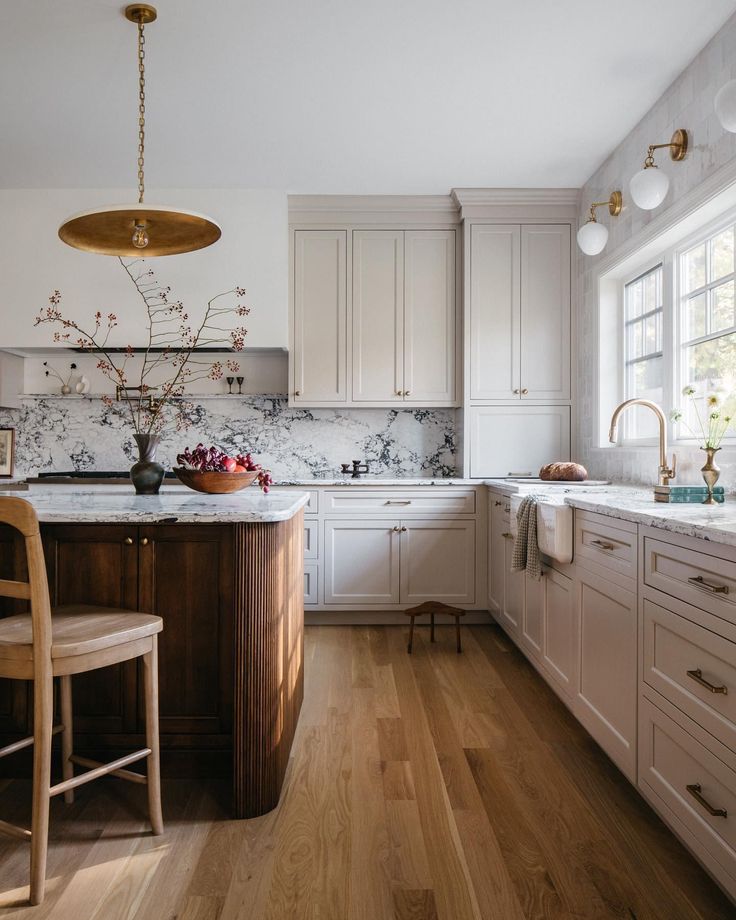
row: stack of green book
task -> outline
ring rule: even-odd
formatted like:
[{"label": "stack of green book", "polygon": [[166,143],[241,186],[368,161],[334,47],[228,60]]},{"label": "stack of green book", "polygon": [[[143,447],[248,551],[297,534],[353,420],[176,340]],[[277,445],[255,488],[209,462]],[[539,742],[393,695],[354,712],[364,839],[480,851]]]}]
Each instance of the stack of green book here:
[{"label": "stack of green book", "polygon": [[[655,501],[669,503],[701,503],[707,498],[708,492],[706,485],[655,485]],[[724,486],[716,486],[713,490],[713,496],[716,502],[721,503],[725,501]]]}]

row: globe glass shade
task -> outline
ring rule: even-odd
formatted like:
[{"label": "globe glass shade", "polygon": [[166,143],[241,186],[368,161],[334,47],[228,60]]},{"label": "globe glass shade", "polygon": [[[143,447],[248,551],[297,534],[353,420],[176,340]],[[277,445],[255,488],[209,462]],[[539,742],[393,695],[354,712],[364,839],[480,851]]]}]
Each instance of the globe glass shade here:
[{"label": "globe glass shade", "polygon": [[595,221],[588,220],[578,231],[577,236],[578,245],[584,254],[591,255],[597,255],[603,250],[607,242],[609,233],[607,227]]},{"label": "globe glass shade", "polygon": [[657,207],[665,200],[669,187],[669,176],[657,167],[649,167],[641,170],[634,175],[630,182],[630,190],[632,199],[637,206],[645,210],[651,210]]},{"label": "globe glass shade", "polygon": [[722,86],[716,95],[714,101],[714,107],[718,118],[723,128],[732,133],[736,133],[736,80],[731,80]]}]

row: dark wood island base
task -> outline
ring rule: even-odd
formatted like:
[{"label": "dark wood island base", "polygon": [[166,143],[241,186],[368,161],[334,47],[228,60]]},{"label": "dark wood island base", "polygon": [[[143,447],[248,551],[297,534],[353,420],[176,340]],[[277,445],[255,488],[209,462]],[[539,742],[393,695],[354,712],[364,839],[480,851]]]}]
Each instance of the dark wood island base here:
[{"label": "dark wood island base", "polygon": [[[165,621],[159,644],[160,718],[163,770],[170,776],[229,774],[232,763],[234,817],[258,817],[278,804],[303,698],[303,512],[299,510],[286,520],[233,522],[137,523],[41,523],[52,604],[92,603],[157,613]],[[74,678],[76,744],[79,751],[97,758],[132,749],[143,736],[142,681],[133,661]],[[0,746],[27,734],[32,711],[31,690],[23,681],[0,681]],[[18,577],[20,557],[12,531],[0,532],[0,578]],[[27,775],[30,767],[29,752],[2,760],[3,776]],[[19,612],[19,601],[0,600],[0,616]]]}]

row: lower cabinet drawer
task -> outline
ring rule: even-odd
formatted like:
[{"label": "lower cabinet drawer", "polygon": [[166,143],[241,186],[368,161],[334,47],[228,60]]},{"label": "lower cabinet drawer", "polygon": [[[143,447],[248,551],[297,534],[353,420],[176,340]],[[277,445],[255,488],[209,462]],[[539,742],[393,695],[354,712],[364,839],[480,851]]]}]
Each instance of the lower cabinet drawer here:
[{"label": "lower cabinet drawer", "polygon": [[315,564],[305,564],[304,569],[304,601],[305,605],[312,604],[319,604],[319,567]]},{"label": "lower cabinet drawer", "polygon": [[645,682],[722,742],[736,752],[736,644],[648,599],[643,600],[643,677]]},{"label": "lower cabinet drawer", "polygon": [[642,698],[640,707],[639,784],[645,792],[652,790],[679,821],[691,838],[690,842],[695,852],[714,869],[719,868],[732,893],[736,893],[736,772],[648,700]]},{"label": "lower cabinet drawer", "polygon": [[345,487],[340,490],[324,492],[325,512],[354,514],[367,513],[372,514],[379,513],[391,516],[404,516],[414,514],[475,514],[475,490],[469,489],[430,487],[425,486],[411,491],[382,491],[352,487]]},{"label": "lower cabinet drawer", "polygon": [[585,564],[590,563],[629,578],[637,578],[637,526],[628,522],[611,519],[597,513],[575,511],[575,534],[574,557],[576,563]]}]

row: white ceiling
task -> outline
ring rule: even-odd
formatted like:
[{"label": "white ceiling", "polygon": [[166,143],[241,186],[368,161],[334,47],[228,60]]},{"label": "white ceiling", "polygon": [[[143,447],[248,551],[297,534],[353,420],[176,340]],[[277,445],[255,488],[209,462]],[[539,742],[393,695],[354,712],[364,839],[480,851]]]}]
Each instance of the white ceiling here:
[{"label": "white ceiling", "polygon": [[[150,187],[270,187],[305,193],[445,193],[453,186],[580,186],[735,10],[735,0],[389,0],[158,0],[159,20],[147,28],[147,180]],[[135,27],[121,16],[124,0],[0,0],[0,187],[110,187],[135,185],[136,104]]]}]

